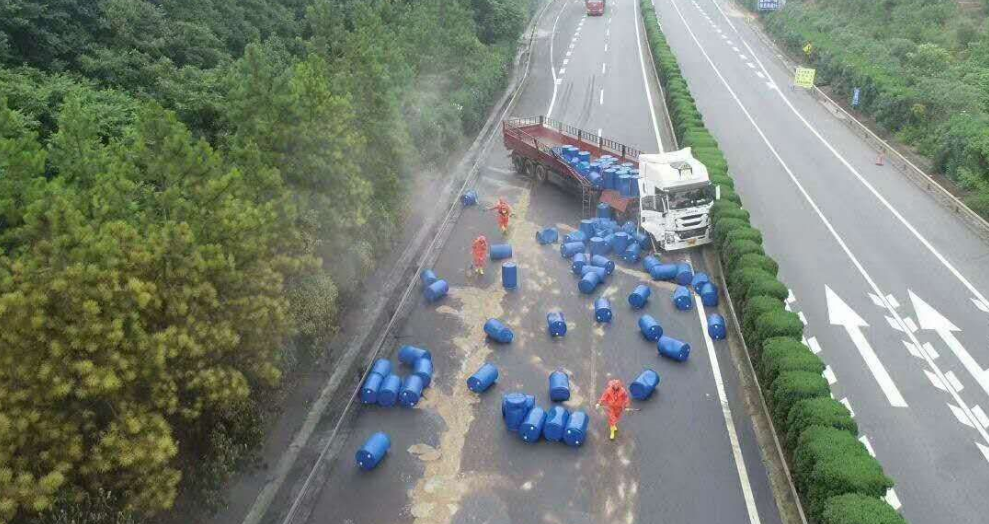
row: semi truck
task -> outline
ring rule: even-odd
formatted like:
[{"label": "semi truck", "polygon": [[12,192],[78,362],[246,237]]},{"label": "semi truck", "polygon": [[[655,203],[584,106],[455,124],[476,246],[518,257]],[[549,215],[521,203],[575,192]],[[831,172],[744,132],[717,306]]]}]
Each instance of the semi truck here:
[{"label": "semi truck", "polygon": [[[666,153],[645,154],[635,148],[543,116],[505,119],[502,123],[504,145],[511,153],[513,167],[517,174],[530,177],[538,183],[549,182],[580,196],[582,217],[590,217],[600,202],[607,203],[617,221],[633,220],[652,239],[654,247],[665,252],[711,243],[710,209],[716,197],[716,190],[711,185],[706,167],[692,155],[690,148]],[[624,168],[629,174],[615,177]],[[580,158],[574,158],[574,151],[580,151]]]}]

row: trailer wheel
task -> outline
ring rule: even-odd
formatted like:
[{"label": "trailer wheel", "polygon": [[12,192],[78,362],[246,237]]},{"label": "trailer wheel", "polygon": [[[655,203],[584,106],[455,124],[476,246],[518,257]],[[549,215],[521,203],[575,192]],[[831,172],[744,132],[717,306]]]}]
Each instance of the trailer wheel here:
[{"label": "trailer wheel", "polygon": [[525,158],[513,153],[512,160],[514,171],[519,175],[524,175],[525,163]]},{"label": "trailer wheel", "polygon": [[535,167],[534,179],[540,184],[545,182],[547,178],[547,170],[543,165],[539,165]]},{"label": "trailer wheel", "polygon": [[534,176],[536,164],[530,159],[526,158],[527,159],[523,159],[523,167],[522,174],[529,176]]}]

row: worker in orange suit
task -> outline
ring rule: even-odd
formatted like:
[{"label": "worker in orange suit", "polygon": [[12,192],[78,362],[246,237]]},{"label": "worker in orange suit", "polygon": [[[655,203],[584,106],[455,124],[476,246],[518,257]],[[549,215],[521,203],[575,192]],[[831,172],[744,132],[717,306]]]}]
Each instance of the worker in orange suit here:
[{"label": "worker in orange suit", "polygon": [[489,249],[488,241],[485,236],[481,235],[475,239],[472,245],[473,263],[475,272],[481,275],[484,275],[484,266],[488,257]]},{"label": "worker in orange suit", "polygon": [[496,210],[497,214],[499,228],[503,234],[507,233],[509,225],[509,219],[512,214],[512,208],[503,198],[499,197],[498,203],[490,209],[492,210]]},{"label": "worker in orange suit", "polygon": [[614,440],[618,430],[617,425],[625,410],[630,410],[631,403],[629,395],[621,380],[613,379],[609,381],[605,390],[598,401],[596,407],[599,408],[603,405],[607,411],[610,431],[610,439]]}]

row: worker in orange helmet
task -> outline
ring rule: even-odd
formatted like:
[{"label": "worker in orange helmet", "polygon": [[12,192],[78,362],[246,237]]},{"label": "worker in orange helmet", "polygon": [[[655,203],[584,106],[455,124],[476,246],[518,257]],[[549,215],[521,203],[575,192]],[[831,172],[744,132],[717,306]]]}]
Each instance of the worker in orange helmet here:
[{"label": "worker in orange helmet", "polygon": [[512,214],[512,208],[503,198],[499,197],[497,204],[488,210],[496,210],[497,214],[499,228],[503,234],[507,233],[509,225],[509,219]]},{"label": "worker in orange helmet", "polygon": [[609,382],[604,392],[598,401],[596,407],[599,408],[603,405],[607,411],[610,431],[610,439],[614,440],[618,430],[617,425],[622,416],[624,411],[630,410],[631,401],[628,393],[621,380],[613,379]]},{"label": "worker in orange helmet", "polygon": [[488,257],[489,247],[488,242],[485,236],[481,235],[475,239],[472,245],[473,263],[475,272],[481,275],[484,275],[484,266]]}]

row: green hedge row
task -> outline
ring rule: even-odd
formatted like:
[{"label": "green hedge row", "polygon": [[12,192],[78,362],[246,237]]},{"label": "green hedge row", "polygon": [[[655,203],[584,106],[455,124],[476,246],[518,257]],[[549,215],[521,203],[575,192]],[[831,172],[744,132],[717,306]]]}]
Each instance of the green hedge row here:
[{"label": "green hedge row", "polygon": [[812,519],[823,524],[906,523],[881,497],[894,484],[883,472],[881,466],[858,440],[858,427],[845,406],[831,398],[829,385],[822,375],[825,364],[802,343],[804,325],[798,316],[784,308],[789,289],[778,279],[778,263],[764,252],[762,233],[753,226],[730,177],[728,164],[715,139],[706,128],[675,57],[659,27],[654,9],[649,0],[642,0],[641,4],[647,36],[676,136],[681,147],[691,147],[693,153],[708,169],[713,183],[720,186],[721,198],[712,208],[713,240],[718,250],[727,279],[728,292],[740,317],[741,328],[767,400],[778,436],[790,458],[798,490]]}]

